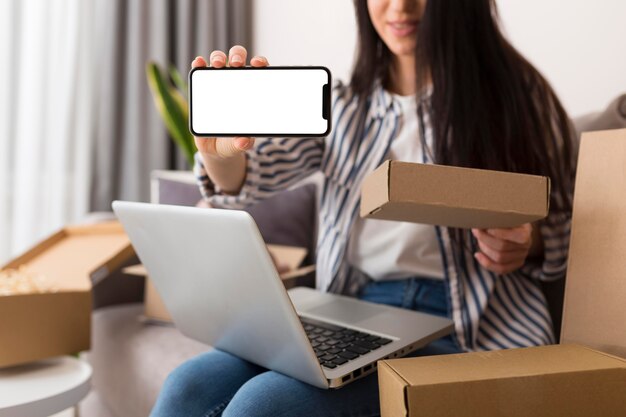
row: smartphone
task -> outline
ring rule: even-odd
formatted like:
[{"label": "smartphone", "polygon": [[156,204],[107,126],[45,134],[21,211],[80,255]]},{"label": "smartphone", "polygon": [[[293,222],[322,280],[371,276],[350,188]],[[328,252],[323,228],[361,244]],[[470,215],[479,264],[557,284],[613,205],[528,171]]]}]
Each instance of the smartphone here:
[{"label": "smartphone", "polygon": [[319,66],[272,66],[261,68],[248,67],[236,68],[219,68],[205,67],[192,69],[189,74],[189,121],[191,133],[196,136],[252,136],[257,137],[280,136],[316,137],[329,135],[331,128],[331,100],[330,96],[331,74],[327,68]]}]

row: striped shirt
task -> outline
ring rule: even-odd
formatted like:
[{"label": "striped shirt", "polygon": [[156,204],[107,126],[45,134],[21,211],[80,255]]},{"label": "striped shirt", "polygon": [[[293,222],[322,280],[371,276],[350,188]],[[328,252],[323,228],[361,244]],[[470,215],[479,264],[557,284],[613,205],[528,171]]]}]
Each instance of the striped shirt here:
[{"label": "striped shirt", "polygon": [[[219,194],[209,179],[198,154],[194,168],[203,196],[213,207],[244,208],[289,187],[318,170],[325,175],[320,194],[317,251],[317,288],[324,291],[355,295],[369,278],[348,263],[345,256],[351,228],[359,212],[360,186],[365,176],[382,163],[402,123],[402,111],[398,102],[378,84],[366,101],[361,102],[350,91],[349,87],[337,83],[333,89],[333,131],[326,138],[271,138],[257,139],[254,148],[247,151],[247,175],[239,194],[232,196]],[[571,214],[551,211],[547,219],[539,223],[544,246],[544,259],[528,259],[523,267],[512,273],[501,276],[482,268],[472,255],[477,249],[476,239],[467,231],[466,239],[470,248],[460,248],[452,243],[445,227],[434,226],[441,254],[448,296],[449,314],[455,325],[454,336],[460,347],[468,351],[489,350],[550,344],[555,342],[552,323],[539,281],[562,279],[565,274]],[[423,96],[418,105],[424,122],[422,134],[432,139],[432,132],[428,118],[428,96]],[[425,163],[433,163],[428,157]]]}]

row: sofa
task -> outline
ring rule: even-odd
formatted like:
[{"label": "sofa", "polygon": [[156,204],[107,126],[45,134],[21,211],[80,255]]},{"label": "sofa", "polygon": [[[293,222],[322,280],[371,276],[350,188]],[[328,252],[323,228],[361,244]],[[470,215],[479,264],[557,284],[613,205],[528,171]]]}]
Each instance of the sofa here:
[{"label": "sofa", "polygon": [[[138,278],[119,274],[108,278],[109,284],[94,288],[94,309],[92,327],[92,350],[83,355],[93,366],[93,390],[79,406],[81,415],[92,417],[142,417],[148,415],[164,380],[173,369],[186,360],[212,348],[183,336],[174,326],[149,323],[142,319],[142,282]],[[281,193],[248,210],[255,219],[266,242],[307,247],[310,251],[306,263],[314,262],[316,219],[316,188],[315,181]],[[626,128],[626,93],[616,99],[603,111],[574,120],[578,132],[619,128]],[[174,204],[193,205],[201,198],[195,185],[171,180],[164,180],[159,183],[159,202]],[[544,288],[558,332],[563,299],[564,280],[554,283],[546,284]]]}]

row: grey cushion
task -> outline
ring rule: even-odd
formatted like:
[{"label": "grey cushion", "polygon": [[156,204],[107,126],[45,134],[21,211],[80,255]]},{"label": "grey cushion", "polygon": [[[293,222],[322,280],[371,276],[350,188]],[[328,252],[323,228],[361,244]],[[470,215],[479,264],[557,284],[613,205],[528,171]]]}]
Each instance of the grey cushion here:
[{"label": "grey cushion", "polygon": [[309,249],[309,254],[304,264],[314,263],[316,223],[316,186],[312,184],[307,184],[300,187],[282,192],[272,197],[246,209],[255,220],[264,239],[268,243],[303,247]]},{"label": "grey cushion", "polygon": [[578,134],[586,131],[590,131],[614,129],[626,128],[626,94],[622,94],[612,101],[603,111],[586,115],[575,119],[574,122]]},{"label": "grey cushion", "polygon": [[[176,367],[187,359],[211,349],[206,345],[183,336],[175,327],[145,324],[139,320],[143,310],[143,304],[130,304],[125,306],[111,307],[98,310],[93,314],[92,329],[92,350],[85,355],[93,367],[93,387],[102,403],[106,404],[108,411],[116,417],[144,417],[148,415],[156,399],[162,384],[168,374]],[[93,399],[85,407],[96,406]]]}]

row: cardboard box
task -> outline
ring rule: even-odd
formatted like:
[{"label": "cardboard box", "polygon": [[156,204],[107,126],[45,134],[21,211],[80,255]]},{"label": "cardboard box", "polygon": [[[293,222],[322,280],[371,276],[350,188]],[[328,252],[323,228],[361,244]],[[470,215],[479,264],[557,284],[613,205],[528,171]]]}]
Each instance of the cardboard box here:
[{"label": "cardboard box", "polygon": [[626,360],[576,345],[556,345],[531,348],[380,361],[378,366],[382,417],[437,417],[444,416],[485,417],[495,416],[518,417],[592,416],[615,417],[626,415]]},{"label": "cardboard box", "polygon": [[549,178],[539,176],[437,165],[390,161],[386,161],[364,179],[361,190],[361,217],[376,219],[403,221],[463,228],[497,228],[512,227],[541,219],[547,216],[549,207],[550,187]]},{"label": "cardboard box", "polygon": [[134,254],[131,244],[119,223],[111,222],[89,226],[67,227],[44,240],[22,255],[0,268],[5,274],[9,270],[22,270],[39,277],[48,287],[42,292],[33,292],[0,296],[0,368],[59,355],[76,353],[90,348],[90,332],[92,297],[91,290],[92,284],[104,278]]},{"label": "cardboard box", "polygon": [[622,130],[583,133],[581,142],[577,172],[561,338],[562,343],[580,343],[503,351],[383,361],[378,365],[382,416],[499,416],[626,416],[626,259],[626,128]]},{"label": "cardboard box", "polygon": [[572,227],[566,285],[561,338],[565,342],[579,343],[626,358],[626,129],[583,133],[581,141],[577,173]]},{"label": "cardboard box", "polygon": [[[268,250],[274,259],[286,267],[286,271],[279,275],[285,284],[286,288],[290,288],[296,285],[302,285],[302,283],[298,283],[298,279],[305,277],[315,271],[315,265],[300,267],[307,254],[306,248],[271,244],[267,244]],[[146,277],[144,302],[144,316],[150,320],[159,322],[168,323],[172,321],[171,317],[163,301],[149,277],[144,265],[134,265],[128,267],[123,270],[126,274],[144,276]]]}]

